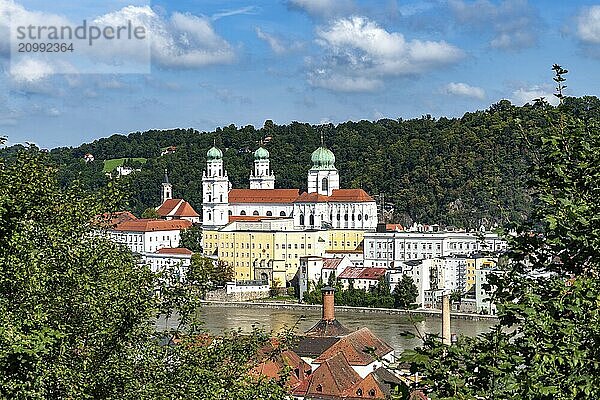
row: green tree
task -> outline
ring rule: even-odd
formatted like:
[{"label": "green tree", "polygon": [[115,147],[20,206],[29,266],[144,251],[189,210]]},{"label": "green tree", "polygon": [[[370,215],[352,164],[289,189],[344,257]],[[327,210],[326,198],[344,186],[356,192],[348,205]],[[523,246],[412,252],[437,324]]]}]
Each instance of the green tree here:
[{"label": "green tree", "polygon": [[145,209],[141,216],[141,218],[148,219],[158,219],[161,217],[160,216],[155,208],[151,207],[149,207]]},{"label": "green tree", "polygon": [[[120,192],[112,185],[95,196],[74,185],[62,190],[57,180],[57,172],[45,155],[33,147],[20,151],[8,160],[0,159],[0,397],[14,399],[147,399],[200,398],[212,399],[285,398],[281,383],[270,381],[255,382],[246,375],[258,348],[268,340],[261,331],[249,336],[229,333],[216,340],[198,335],[193,324],[186,326],[187,331],[156,332],[155,318],[165,305],[154,293],[159,283],[148,268],[137,261],[129,250],[104,238],[90,223],[96,215],[117,207]],[[195,277],[192,269],[190,284],[181,291],[186,295],[200,290],[205,278]],[[180,309],[181,317],[191,321],[196,308]],[[174,346],[173,337],[181,344]]]},{"label": "green tree", "polygon": [[418,295],[418,289],[414,283],[413,278],[407,275],[402,275],[401,279],[396,285],[392,293],[394,300],[394,307],[397,308],[407,309],[413,307],[415,302]]},{"label": "green tree", "polygon": [[193,226],[181,232],[181,237],[179,247],[186,248],[196,253],[202,253],[203,251],[201,244],[202,242],[202,228],[197,225],[193,225]]},{"label": "green tree", "polygon": [[490,283],[495,289],[493,299],[498,305],[499,324],[490,331],[476,338],[461,337],[456,345],[446,348],[434,337],[426,336],[423,348],[405,354],[404,359],[412,361],[414,369],[423,372],[426,377],[423,383],[433,399],[450,398],[468,399],[483,398],[526,399],[549,399],[600,398],[600,308],[600,195],[598,183],[600,179],[600,131],[586,123],[585,110],[577,117],[569,116],[564,108],[568,102],[562,93],[565,70],[556,64],[554,68],[560,106],[553,108],[544,106],[547,120],[543,130],[530,126],[522,127],[535,154],[530,190],[535,200],[533,211],[529,220],[517,227],[517,235],[511,242],[510,261],[503,272],[490,277]]}]

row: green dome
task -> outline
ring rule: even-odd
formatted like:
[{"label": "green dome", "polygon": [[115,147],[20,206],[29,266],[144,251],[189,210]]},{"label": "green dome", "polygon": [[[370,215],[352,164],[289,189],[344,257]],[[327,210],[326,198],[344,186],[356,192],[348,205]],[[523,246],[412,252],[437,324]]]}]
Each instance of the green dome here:
[{"label": "green dome", "polygon": [[313,164],[313,169],[323,169],[334,168],[335,158],[334,154],[328,149],[322,146],[314,151],[311,156],[311,160]]},{"label": "green dome", "polygon": [[254,156],[255,160],[259,160],[263,159],[265,160],[269,158],[269,151],[262,147],[260,147],[254,152]]},{"label": "green dome", "polygon": [[222,159],[223,154],[221,150],[213,146],[213,147],[210,148],[207,153],[207,160],[217,160]]}]

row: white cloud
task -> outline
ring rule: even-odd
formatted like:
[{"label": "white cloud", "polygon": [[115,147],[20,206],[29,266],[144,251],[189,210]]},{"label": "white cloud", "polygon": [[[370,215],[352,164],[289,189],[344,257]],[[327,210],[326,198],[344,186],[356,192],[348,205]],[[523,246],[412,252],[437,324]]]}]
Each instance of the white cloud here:
[{"label": "white cloud", "polygon": [[288,6],[292,9],[301,10],[314,17],[325,18],[347,14],[356,11],[356,7],[353,1],[349,0],[288,0]]},{"label": "white cloud", "polygon": [[[127,6],[118,11],[95,18],[94,22],[100,25],[109,25],[116,26],[126,24],[129,20],[135,25],[145,27],[151,40],[151,48],[152,60],[161,66],[177,68],[196,68],[209,65],[233,62],[235,56],[232,46],[215,32],[208,18],[174,12],[169,19],[160,17],[157,13],[148,6],[141,7]],[[143,54],[143,42],[138,41],[130,45],[138,47],[114,49],[113,51],[129,52],[133,54]]]},{"label": "white cloud", "polygon": [[50,64],[38,59],[24,58],[15,64],[11,65],[10,73],[13,79],[18,83],[30,83],[39,81],[55,73],[54,67]]},{"label": "white cloud", "polygon": [[301,49],[303,46],[303,42],[296,41],[290,42],[290,41],[276,35],[269,33],[265,32],[260,28],[254,28],[258,38],[266,42],[274,53],[280,55],[290,51]]},{"label": "white cloud", "polygon": [[[125,71],[123,66],[129,63],[141,63],[149,67],[150,59],[158,66],[174,68],[198,68],[208,65],[228,63],[235,59],[234,49],[228,42],[216,33],[209,18],[175,12],[169,16],[159,15],[149,6],[129,6],[89,19],[87,24],[102,27],[110,26],[114,27],[127,26],[129,22],[135,27],[145,27],[146,40],[113,40],[99,39],[89,46],[87,40],[78,41],[73,39],[75,51],[70,54],[75,58],[68,58],[67,52],[47,61],[54,62],[53,68],[55,73],[76,73],[72,69],[60,69],[67,64],[79,66],[94,67],[99,70],[88,71],[83,68],[78,68],[83,72],[106,72],[110,69],[102,70],[99,64],[113,67],[113,72],[128,72],[138,71]],[[69,26],[73,28],[82,25],[82,21],[71,21],[63,16],[27,9],[13,0],[0,0],[0,55],[8,55],[10,50],[10,30],[9,21],[12,26]],[[32,79],[40,79],[41,75],[32,72]],[[24,72],[19,72],[17,79],[24,80]],[[61,59],[61,64],[55,61]]]},{"label": "white cloud", "polygon": [[596,44],[600,43],[600,4],[583,9],[577,18],[577,36],[583,41],[589,43]]},{"label": "white cloud", "polygon": [[478,31],[486,31],[491,30],[493,36],[489,43],[491,47],[506,50],[513,50],[531,47],[537,43],[537,32],[541,19],[535,10],[529,5],[527,0],[505,0],[495,4],[488,0],[467,1],[463,0],[449,0],[448,5],[454,17],[461,24],[469,27]]},{"label": "white cloud", "polygon": [[406,40],[402,34],[397,32],[389,32],[367,18],[355,16],[356,17],[336,19],[329,27],[317,29],[317,42],[325,51],[326,55],[317,63],[310,61],[313,65],[309,74],[309,82],[314,86],[343,91],[365,91],[374,90],[382,84],[385,77],[413,74],[420,74],[426,71],[456,62],[464,56],[462,50],[444,41],[436,41]]},{"label": "white cloud", "polygon": [[444,89],[447,94],[478,99],[483,100],[485,97],[485,92],[482,88],[469,85],[465,83],[456,83],[452,82],[447,84]]},{"label": "white cloud", "polygon": [[511,101],[518,105],[523,105],[527,103],[533,103],[533,99],[538,99],[543,97],[548,102],[553,105],[557,105],[559,102],[558,98],[554,96],[551,87],[545,86],[534,85],[529,87],[519,88],[512,93]]}]

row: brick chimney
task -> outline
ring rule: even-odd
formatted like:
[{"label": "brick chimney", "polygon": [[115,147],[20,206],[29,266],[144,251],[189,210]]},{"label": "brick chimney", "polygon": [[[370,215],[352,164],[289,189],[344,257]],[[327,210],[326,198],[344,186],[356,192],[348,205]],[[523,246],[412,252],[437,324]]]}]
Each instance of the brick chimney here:
[{"label": "brick chimney", "polygon": [[335,320],[334,301],[334,295],[335,289],[331,287],[327,286],[322,288],[322,300],[323,304],[322,309],[322,320],[327,321],[331,321]]}]

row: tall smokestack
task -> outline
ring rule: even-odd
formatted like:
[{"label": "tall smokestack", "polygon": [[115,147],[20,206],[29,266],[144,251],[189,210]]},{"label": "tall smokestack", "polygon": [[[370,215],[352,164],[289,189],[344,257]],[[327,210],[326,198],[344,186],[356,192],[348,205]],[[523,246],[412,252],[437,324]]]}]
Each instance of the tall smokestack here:
[{"label": "tall smokestack", "polygon": [[331,321],[335,320],[334,301],[334,295],[335,289],[331,287],[327,286],[322,288],[322,300],[323,304],[322,311],[322,319],[325,321]]},{"label": "tall smokestack", "polygon": [[442,343],[446,345],[451,345],[451,339],[450,316],[450,306],[449,295],[450,294],[446,293],[442,295]]}]

